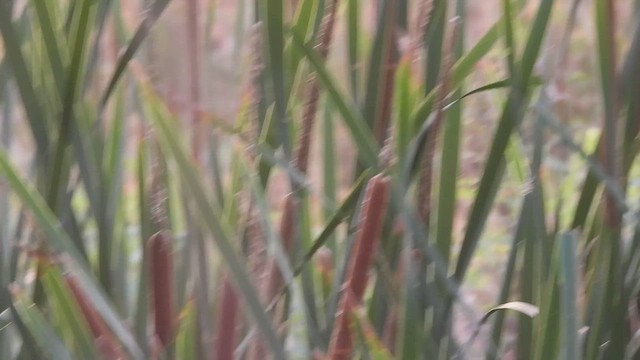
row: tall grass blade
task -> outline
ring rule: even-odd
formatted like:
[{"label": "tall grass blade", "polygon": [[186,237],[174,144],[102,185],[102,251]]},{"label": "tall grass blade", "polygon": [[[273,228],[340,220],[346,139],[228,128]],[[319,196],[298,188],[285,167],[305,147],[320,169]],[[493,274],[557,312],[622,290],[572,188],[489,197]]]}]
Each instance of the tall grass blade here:
[{"label": "tall grass blade", "polygon": [[331,100],[341,114],[346,126],[348,127],[361,155],[363,160],[366,165],[375,167],[377,163],[377,149],[376,142],[362,115],[357,109],[355,105],[349,103],[346,96],[339,91],[335,81],[325,67],[316,51],[306,44],[300,34],[292,33],[292,37],[294,45],[301,49],[317,74],[318,78],[325,88]]},{"label": "tall grass blade", "polygon": [[271,78],[273,91],[275,128],[278,142],[283,147],[286,158],[291,158],[292,150],[289,125],[287,119],[287,98],[285,94],[285,86],[286,80],[284,50],[284,9],[283,0],[271,0],[258,3],[261,8],[261,13],[265,23],[266,47],[268,54],[267,70]]},{"label": "tall grass blade", "polygon": [[134,359],[143,359],[142,353],[129,333],[124,327],[101,289],[96,286],[89,267],[82,255],[64,231],[52,212],[45,203],[43,198],[25,181],[18,176],[4,151],[0,151],[0,172],[4,175],[12,189],[18,196],[26,208],[32,213],[45,236],[48,240],[48,244],[59,253],[67,255],[71,261],[69,265],[83,288],[87,290],[87,294],[98,310]]},{"label": "tall grass blade", "polygon": [[78,310],[78,306],[65,286],[64,281],[60,273],[52,265],[47,265],[41,278],[47,291],[48,297],[51,301],[55,303],[54,308],[58,312],[57,317],[61,323],[61,327],[68,330],[66,341],[67,349],[74,349],[74,354],[80,358],[94,358],[96,355],[96,350],[94,344],[82,315]]},{"label": "tall grass blade", "polygon": [[100,110],[104,109],[108,101],[118,82],[122,76],[128,64],[133,58],[145,39],[149,34],[153,26],[157,21],[171,0],[155,0],[151,5],[147,11],[145,11],[145,15],[141,23],[137,29],[133,37],[129,42],[126,49],[119,58],[113,73],[106,88],[101,97],[100,104]]},{"label": "tall grass blade", "polygon": [[37,147],[39,161],[43,160],[49,149],[50,135],[46,125],[48,123],[42,103],[42,99],[38,96],[34,86],[33,79],[21,48],[21,40],[17,30],[11,18],[12,12],[7,1],[0,3],[0,34],[2,35],[5,51],[5,56],[7,60],[19,91],[29,123],[31,132]]},{"label": "tall grass blade", "polygon": [[45,355],[54,360],[69,360],[73,359],[72,355],[67,350],[55,331],[47,321],[44,315],[38,308],[33,305],[27,305],[24,294],[16,294],[17,299],[14,304],[16,311],[25,327],[36,342],[41,355]]},{"label": "tall grass blade", "polygon": [[471,212],[454,275],[458,281],[464,279],[468,266],[480,237],[504,170],[504,152],[512,132],[519,124],[522,119],[526,95],[534,63],[540,49],[552,8],[553,0],[543,0],[539,6],[535,21],[530,33],[524,53],[521,60],[520,78],[513,87],[503,111],[498,127],[494,136],[483,174]]},{"label": "tall grass blade", "polygon": [[562,308],[561,313],[565,316],[562,322],[563,328],[563,345],[564,357],[566,360],[583,358],[580,354],[581,345],[578,337],[579,323],[577,298],[579,285],[578,278],[578,260],[576,252],[576,236],[572,233],[565,233],[561,235],[559,247],[561,247],[560,253],[561,265],[560,280],[559,282],[561,290]]},{"label": "tall grass blade", "polygon": [[190,162],[178,140],[172,134],[176,133],[166,118],[166,112],[160,109],[161,105],[147,89],[145,97],[150,117],[162,141],[163,149],[173,156],[180,170],[181,176],[199,214],[213,238],[227,265],[238,289],[243,296],[250,312],[275,356],[281,358],[285,357],[284,351],[272,326],[262,307],[248,274],[229,239],[229,232],[222,220],[220,211],[216,211],[212,203],[208,200],[196,169]]}]

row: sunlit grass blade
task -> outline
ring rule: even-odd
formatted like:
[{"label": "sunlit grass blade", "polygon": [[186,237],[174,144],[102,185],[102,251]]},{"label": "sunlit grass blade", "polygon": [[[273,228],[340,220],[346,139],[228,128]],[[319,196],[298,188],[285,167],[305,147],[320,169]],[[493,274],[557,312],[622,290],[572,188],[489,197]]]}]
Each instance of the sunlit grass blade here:
[{"label": "sunlit grass blade", "polygon": [[[57,126],[58,136],[56,141],[53,160],[49,169],[50,176],[47,202],[55,212],[57,208],[58,192],[65,176],[63,164],[66,150],[71,141],[74,128],[74,113],[77,102],[82,96],[80,85],[82,79],[85,74],[83,65],[86,59],[86,53],[90,31],[94,20],[96,1],[87,0],[82,2],[74,13],[73,19],[74,23],[73,32],[70,37],[70,55],[69,70],[66,74],[64,92],[60,94],[62,102],[62,111],[61,118]],[[60,54],[57,58],[63,58]],[[56,57],[53,53],[51,57]]]}]

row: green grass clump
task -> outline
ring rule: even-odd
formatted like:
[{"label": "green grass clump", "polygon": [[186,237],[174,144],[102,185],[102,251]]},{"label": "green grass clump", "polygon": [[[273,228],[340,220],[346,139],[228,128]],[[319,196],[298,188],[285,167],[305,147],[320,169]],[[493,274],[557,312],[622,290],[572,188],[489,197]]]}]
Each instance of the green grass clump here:
[{"label": "green grass clump", "polygon": [[640,356],[640,224],[637,213],[640,58],[639,2],[603,0],[569,2],[506,0],[487,2],[497,20],[492,25],[473,2],[436,0],[329,0],[206,2],[75,0],[17,2],[0,0],[0,216],[0,359],[236,359],[290,358],[381,359],[517,358],[522,359],[630,359]]}]

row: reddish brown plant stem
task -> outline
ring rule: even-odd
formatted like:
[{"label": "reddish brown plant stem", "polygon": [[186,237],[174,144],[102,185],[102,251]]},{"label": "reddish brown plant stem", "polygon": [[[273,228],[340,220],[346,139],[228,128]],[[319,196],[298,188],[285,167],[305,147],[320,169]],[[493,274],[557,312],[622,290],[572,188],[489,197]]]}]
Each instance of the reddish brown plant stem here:
[{"label": "reddish brown plant stem", "polygon": [[216,327],[217,335],[216,339],[215,360],[233,360],[234,358],[236,324],[239,300],[236,291],[228,277],[226,275],[223,280],[222,289],[222,299],[219,307],[218,322]]},{"label": "reddish brown plant stem", "polygon": [[448,47],[445,53],[444,65],[438,90],[438,95],[436,113],[432,125],[426,135],[424,151],[422,157],[422,171],[418,193],[418,213],[428,227],[431,215],[431,201],[433,182],[433,167],[437,142],[444,116],[444,109],[446,100],[449,90],[450,74],[452,66],[453,51],[455,44],[456,26],[454,25],[448,37],[447,45]]},{"label": "reddish brown plant stem", "polygon": [[396,10],[396,0],[386,2],[385,10],[389,19],[387,24],[388,28],[384,41],[385,46],[383,67],[382,90],[379,94],[378,104],[381,104],[374,123],[374,134],[379,146],[382,146],[386,138],[391,114],[393,100],[395,76],[398,62],[398,52],[396,40],[396,25],[397,21]]},{"label": "reddish brown plant stem", "polygon": [[368,279],[368,274],[373,263],[374,254],[382,232],[382,227],[390,194],[390,181],[386,176],[379,174],[370,180],[365,193],[355,241],[344,284],[335,326],[331,339],[328,358],[333,360],[350,359],[353,341],[350,326],[350,314],[353,308],[362,302]]},{"label": "reddish brown plant stem", "polygon": [[[288,254],[292,253],[295,233],[295,209],[298,207],[296,197],[290,193],[285,199],[284,209],[280,225],[280,234],[284,251]],[[270,260],[267,292],[269,300],[275,298],[279,293],[284,282],[283,278],[277,265],[274,258]]]},{"label": "reddish brown plant stem", "polygon": [[[293,166],[303,174],[307,174],[308,160],[311,147],[312,131],[320,94],[318,81],[313,73],[307,82],[305,101],[301,126],[296,150],[293,161]],[[280,235],[283,243],[283,247],[287,254],[291,253],[294,244],[295,228],[295,217],[297,210],[297,206],[295,194],[289,194],[285,200],[280,228]],[[322,60],[326,60],[328,53],[334,27],[337,8],[337,0],[328,0],[326,4],[325,13],[319,31],[316,48]],[[262,294],[263,301],[268,304],[278,296],[284,284],[282,275],[274,259],[271,259],[267,266],[267,277]],[[265,345],[260,336],[256,336],[249,353],[248,359],[262,359],[266,356]]]},{"label": "reddish brown plant stem", "polygon": [[103,358],[111,360],[127,359],[121,348],[114,338],[113,335],[102,318],[97,311],[94,306],[87,298],[74,277],[69,274],[65,274],[64,277],[67,285],[81,312],[86,320],[94,339],[95,344],[99,352]]},{"label": "reddish brown plant stem", "polygon": [[148,250],[150,262],[149,267],[152,305],[154,324],[154,331],[162,346],[166,348],[173,340],[175,323],[172,296],[173,296],[172,285],[172,262],[171,243],[168,235],[164,232],[159,232],[151,236],[148,242]]}]

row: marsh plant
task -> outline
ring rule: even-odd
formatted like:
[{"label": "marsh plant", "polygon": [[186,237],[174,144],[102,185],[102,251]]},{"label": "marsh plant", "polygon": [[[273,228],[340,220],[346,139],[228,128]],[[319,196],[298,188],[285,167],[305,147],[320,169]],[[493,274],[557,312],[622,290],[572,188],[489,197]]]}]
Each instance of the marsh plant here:
[{"label": "marsh plant", "polygon": [[0,0],[0,359],[464,359],[636,359],[640,343],[640,231],[637,153],[640,127],[640,2],[628,0],[501,0],[478,2],[462,0],[290,0],[240,1]]}]

